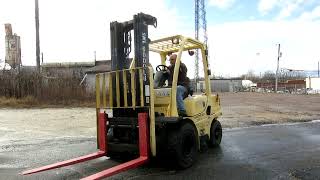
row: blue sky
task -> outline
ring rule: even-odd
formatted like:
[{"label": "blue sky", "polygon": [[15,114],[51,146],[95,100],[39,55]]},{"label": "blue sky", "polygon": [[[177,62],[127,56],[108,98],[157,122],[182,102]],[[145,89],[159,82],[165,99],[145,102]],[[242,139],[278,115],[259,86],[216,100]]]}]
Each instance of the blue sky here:
[{"label": "blue sky", "polygon": [[[237,76],[252,70],[257,74],[268,70],[275,71],[277,50],[276,44],[280,42],[283,55],[280,62],[280,67],[294,69],[313,70],[317,68],[317,63],[320,59],[320,35],[320,1],[314,0],[206,0],[207,13],[210,61],[212,70],[216,75]],[[101,0],[59,0],[51,1],[39,0],[40,6],[40,24],[41,50],[44,54],[44,62],[89,61],[93,60],[93,52],[97,51],[97,59],[110,59],[110,47],[109,22],[115,20],[122,21],[131,19],[133,14],[140,12],[152,14],[158,18],[158,29],[150,28],[150,38],[154,39],[175,34],[181,34],[194,37],[194,0],[138,0],[134,1],[126,0],[109,1]],[[1,0],[0,5],[0,42],[4,42],[4,23],[11,23],[14,32],[21,36],[22,50],[22,61],[24,65],[35,65],[35,49],[34,0]],[[188,76],[193,76],[193,69],[194,65],[192,61],[185,62],[189,68]],[[4,47],[0,44],[0,59],[4,59]]]},{"label": "blue sky", "polygon": [[[300,1],[294,0],[265,0],[265,2],[270,1],[270,4],[275,1],[275,5],[269,5],[273,6],[263,11],[261,5],[260,5],[262,1],[256,0],[206,0],[207,11],[207,15],[208,25],[220,24],[222,23],[239,21],[252,20],[265,20],[269,21],[276,20],[280,13],[290,6],[290,5],[295,3],[299,6],[294,8],[288,17],[284,19],[291,20],[297,18],[305,12],[310,12],[320,5],[320,1],[312,0],[304,0]],[[194,18],[194,0],[176,0],[178,1],[170,0],[165,0],[169,7],[173,7],[177,8],[178,14],[186,17],[190,19]]]},{"label": "blue sky", "polygon": [[[320,59],[320,54],[318,49],[320,40],[317,36],[319,31],[320,9],[320,1],[314,0],[234,0],[211,0],[206,1],[207,11],[207,18],[209,42],[210,50],[211,54],[212,68],[217,75],[232,76],[236,76],[251,70],[258,74],[268,70],[275,71],[276,63],[277,48],[276,44],[280,43],[282,48],[283,56],[280,62],[280,67],[301,70],[312,70],[317,68],[317,63]],[[194,29],[194,13],[194,1],[190,0],[184,1],[168,1],[169,7],[177,8],[177,11],[181,18],[191,21],[187,24],[183,24],[183,26],[190,29]]]}]

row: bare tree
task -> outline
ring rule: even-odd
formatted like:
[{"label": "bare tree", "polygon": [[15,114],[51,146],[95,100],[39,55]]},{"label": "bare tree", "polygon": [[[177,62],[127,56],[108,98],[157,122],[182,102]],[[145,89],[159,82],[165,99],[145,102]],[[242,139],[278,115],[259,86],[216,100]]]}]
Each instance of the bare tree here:
[{"label": "bare tree", "polygon": [[255,74],[253,70],[249,70],[247,73],[240,76],[241,79],[251,80],[253,82],[258,82],[260,78],[256,75]]},{"label": "bare tree", "polygon": [[264,72],[264,73],[261,80],[265,82],[275,82],[275,80],[276,76],[274,72],[270,71],[268,71]]}]

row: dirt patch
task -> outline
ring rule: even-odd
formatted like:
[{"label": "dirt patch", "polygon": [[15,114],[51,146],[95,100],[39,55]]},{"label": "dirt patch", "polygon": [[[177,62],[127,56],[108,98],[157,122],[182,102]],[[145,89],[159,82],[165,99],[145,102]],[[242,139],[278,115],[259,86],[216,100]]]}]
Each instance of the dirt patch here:
[{"label": "dirt patch", "polygon": [[[36,139],[40,140],[45,139],[64,137],[95,137],[96,133],[96,117],[94,105],[89,108],[80,107],[74,108],[67,107],[59,108],[28,108],[14,109],[10,108],[6,109],[0,109],[0,144],[11,144],[24,142],[25,143],[32,142]],[[224,128],[244,127],[258,125],[280,123],[303,122],[313,120],[320,119],[320,96],[293,95],[273,94],[245,93],[219,93],[221,99],[221,103],[223,115],[220,120]]]},{"label": "dirt patch", "polygon": [[284,94],[262,93],[256,93],[243,92],[239,93],[219,93],[221,99],[221,103],[223,115],[220,119],[224,127],[230,128],[235,127],[243,127],[255,125],[272,124],[278,123],[299,122],[304,122],[317,119],[320,119],[320,96],[298,95]]},{"label": "dirt patch", "polygon": [[4,145],[9,144],[20,144],[22,140],[24,144],[32,142],[36,140],[60,138],[75,137],[94,137],[96,133],[96,113],[95,108],[45,108],[39,109],[34,108],[30,109],[0,109],[0,144]]}]

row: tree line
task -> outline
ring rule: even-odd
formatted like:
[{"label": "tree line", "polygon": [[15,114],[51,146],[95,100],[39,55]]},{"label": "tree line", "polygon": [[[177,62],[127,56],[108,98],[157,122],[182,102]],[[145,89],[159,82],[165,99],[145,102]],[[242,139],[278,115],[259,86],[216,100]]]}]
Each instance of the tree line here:
[{"label": "tree line", "polygon": [[[259,82],[275,82],[276,77],[276,73],[272,71],[266,71],[257,75],[253,70],[249,70],[246,74],[243,74],[238,78],[250,80],[256,83]],[[289,80],[301,80],[306,78],[306,74],[301,71],[290,71],[280,72],[279,70],[278,78],[279,82],[285,82]]]}]

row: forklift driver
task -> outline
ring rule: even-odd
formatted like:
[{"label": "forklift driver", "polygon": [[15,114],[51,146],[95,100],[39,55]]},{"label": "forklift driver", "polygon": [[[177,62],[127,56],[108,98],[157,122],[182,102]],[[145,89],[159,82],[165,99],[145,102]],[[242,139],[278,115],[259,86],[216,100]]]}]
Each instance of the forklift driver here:
[{"label": "forklift driver", "polygon": [[[187,97],[189,92],[188,93],[190,81],[188,77],[187,76],[187,68],[185,64],[181,62],[180,61],[180,66],[179,71],[177,85],[177,95],[176,93],[177,108],[179,116],[187,116],[186,111],[186,110],[183,99]],[[170,60],[170,66],[168,67],[169,71],[169,77],[168,82],[169,86],[172,86],[173,74],[177,56],[176,54],[172,54],[170,57],[169,62]]]}]

